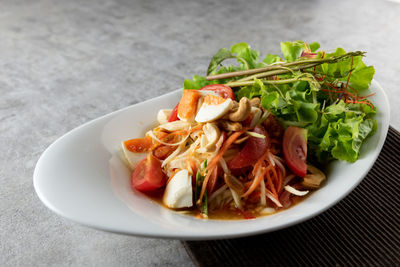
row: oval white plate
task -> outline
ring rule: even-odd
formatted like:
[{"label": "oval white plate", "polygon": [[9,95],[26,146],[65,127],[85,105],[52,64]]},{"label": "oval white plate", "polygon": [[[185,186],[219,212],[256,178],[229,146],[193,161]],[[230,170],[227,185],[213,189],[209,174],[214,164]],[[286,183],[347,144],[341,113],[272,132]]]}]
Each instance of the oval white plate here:
[{"label": "oval white plate", "polygon": [[41,156],[34,171],[34,187],[39,197],[46,206],[58,214],[81,224],[107,231],[141,236],[186,239],[213,239],[244,236],[276,230],[304,221],[326,210],[347,195],[366,175],[374,163],[380,152],[385,140],[389,124],[389,105],[386,94],[374,80],[370,89],[377,94],[371,98],[378,108],[378,132],[366,142],[362,149],[360,158],[356,163],[336,162],[329,166],[327,183],[303,202],[287,210],[273,215],[250,220],[223,221],[211,220],[202,220],[176,213],[153,202],[143,195],[130,189],[129,182],[130,173],[118,157],[121,140],[144,136],[145,131],[151,128],[156,120],[157,111],[161,108],[173,108],[182,94],[180,90],[122,109],[87,123],[66,134],[53,143]]}]

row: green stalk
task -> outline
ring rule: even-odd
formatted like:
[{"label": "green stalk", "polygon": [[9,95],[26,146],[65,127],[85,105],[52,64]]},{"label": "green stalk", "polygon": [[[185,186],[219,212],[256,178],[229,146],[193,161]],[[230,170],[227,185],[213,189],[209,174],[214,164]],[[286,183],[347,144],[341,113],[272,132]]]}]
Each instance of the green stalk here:
[{"label": "green stalk", "polygon": [[258,74],[248,76],[241,79],[234,81],[237,82],[241,81],[240,82],[244,81],[253,80],[254,78],[261,79],[259,78],[271,77],[271,76],[283,74],[309,68],[319,65],[318,63],[315,63],[311,64],[303,65],[292,68],[287,68],[279,70],[263,72]]},{"label": "green stalk", "polygon": [[[268,80],[264,79],[260,81],[264,83],[265,84],[276,85],[281,84],[285,84],[292,83],[298,81],[303,81],[314,82],[315,84],[313,85],[318,86],[319,86],[318,81],[316,81],[314,77],[310,74],[306,73],[303,73],[291,79],[273,80]],[[230,87],[250,86],[254,85],[254,81],[233,81],[235,82],[231,82],[224,84]]]},{"label": "green stalk", "polygon": [[[301,79],[296,77],[296,78],[287,79],[277,80],[260,80],[265,84],[285,84],[295,82],[301,80]],[[236,82],[230,82],[224,85],[226,85],[230,87],[234,87],[249,86],[254,84],[254,81],[242,81],[238,82],[234,81]]]},{"label": "green stalk", "polygon": [[279,70],[283,72],[282,67],[287,67],[303,65],[307,65],[315,64],[315,66],[326,63],[335,63],[339,61],[344,60],[351,57],[358,56],[364,56],[365,52],[359,51],[354,52],[349,52],[342,55],[329,58],[322,58],[302,60],[297,61],[278,64],[254,69],[238,71],[220,74],[208,76],[205,78],[208,80],[212,80],[223,79],[242,76],[249,75],[266,72],[275,71]]}]

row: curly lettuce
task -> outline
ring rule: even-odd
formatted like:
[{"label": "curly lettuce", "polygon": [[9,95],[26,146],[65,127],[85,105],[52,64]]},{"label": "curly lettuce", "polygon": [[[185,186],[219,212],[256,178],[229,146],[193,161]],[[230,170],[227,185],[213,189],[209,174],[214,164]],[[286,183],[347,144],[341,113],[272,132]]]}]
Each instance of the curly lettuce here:
[{"label": "curly lettuce", "polygon": [[[358,95],[368,88],[374,76],[374,67],[366,65],[362,59],[363,53],[357,56],[345,57],[331,62],[330,60],[347,54],[344,49],[338,47],[334,53],[327,53],[318,50],[321,46],[316,42],[308,44],[302,41],[281,42],[281,56],[268,53],[261,62],[259,52],[251,49],[247,43],[239,43],[234,45],[229,49],[221,48],[212,58],[207,71],[207,76],[241,70],[246,70],[283,63],[295,64],[310,58],[315,61],[323,59],[325,63],[313,67],[302,69],[292,69],[286,73],[275,75],[273,79],[255,78],[243,85],[233,88],[237,99],[244,97],[250,98],[260,97],[262,106],[276,116],[284,126],[292,125],[308,129],[308,144],[309,154],[313,160],[321,163],[336,159],[354,162],[358,159],[361,147],[366,138],[374,134],[377,127],[376,121],[373,117],[377,111],[376,107],[364,99],[356,98],[365,101],[346,101],[347,96],[339,92],[351,89],[353,95]],[[196,75],[191,79],[185,79],[184,84],[184,89],[198,89],[208,84],[224,84],[234,82],[244,77],[237,77],[208,81],[205,77]],[[225,66],[221,63],[228,59],[236,59],[237,64]],[[333,98],[329,92],[333,84],[339,93]]]}]

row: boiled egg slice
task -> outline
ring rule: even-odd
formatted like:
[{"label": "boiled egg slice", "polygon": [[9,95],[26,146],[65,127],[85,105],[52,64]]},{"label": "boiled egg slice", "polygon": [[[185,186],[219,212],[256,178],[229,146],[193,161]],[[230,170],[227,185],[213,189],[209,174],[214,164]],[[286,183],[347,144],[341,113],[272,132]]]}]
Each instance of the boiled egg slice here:
[{"label": "boiled egg slice", "polygon": [[178,208],[191,207],[193,204],[192,196],[193,192],[192,187],[192,178],[189,174],[188,170],[184,169],[177,172],[171,179],[167,185],[163,197],[163,203],[170,208]]},{"label": "boiled egg slice", "polygon": [[209,94],[204,97],[202,104],[196,115],[195,120],[197,122],[202,123],[214,121],[222,117],[226,114],[232,109],[233,105],[233,103],[231,99],[225,99],[219,96],[214,96],[216,95]]},{"label": "boiled egg slice", "polygon": [[157,122],[158,120],[159,124],[163,124],[168,123],[168,121],[171,115],[172,111],[172,109],[160,109],[157,115]]},{"label": "boiled egg slice", "polygon": [[124,141],[121,144],[123,153],[125,157],[126,161],[131,169],[135,169],[139,162],[146,157],[148,153],[146,152],[133,152],[129,150],[128,149]]}]

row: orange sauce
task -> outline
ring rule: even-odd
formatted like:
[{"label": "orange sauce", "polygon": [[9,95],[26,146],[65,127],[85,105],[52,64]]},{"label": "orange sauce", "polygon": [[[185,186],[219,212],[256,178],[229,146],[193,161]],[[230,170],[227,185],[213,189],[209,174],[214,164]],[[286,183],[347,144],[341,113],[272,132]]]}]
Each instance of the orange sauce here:
[{"label": "orange sauce", "polygon": [[[294,196],[291,198],[292,204],[287,208],[280,208],[271,213],[262,213],[263,207],[257,207],[257,204],[247,204],[242,211],[232,206],[228,206],[217,210],[209,210],[208,219],[217,220],[233,220],[254,219],[254,218],[267,216],[289,209],[294,206],[301,202],[309,196],[312,192],[312,191],[305,196]],[[176,209],[171,209],[164,205],[162,200],[164,188],[155,192],[151,194],[146,194],[150,199],[168,209],[177,211],[185,215],[193,216],[199,218],[203,218],[200,213],[198,209],[193,207],[191,208]],[[270,205],[267,206],[271,207],[272,206],[270,201]]]}]

